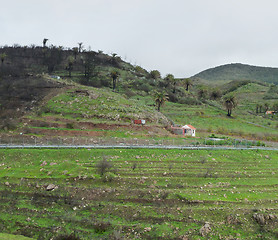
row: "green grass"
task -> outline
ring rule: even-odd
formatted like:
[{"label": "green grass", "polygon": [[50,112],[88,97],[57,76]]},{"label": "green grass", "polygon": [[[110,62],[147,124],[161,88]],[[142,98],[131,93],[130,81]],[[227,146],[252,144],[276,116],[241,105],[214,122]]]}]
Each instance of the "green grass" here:
[{"label": "green grass", "polygon": [[[111,149],[101,150],[97,149],[69,150],[62,149],[52,150],[8,150],[1,149],[0,154],[0,197],[0,231],[7,233],[19,234],[36,239],[49,239],[55,236],[74,233],[83,239],[110,239],[119,236],[129,239],[139,238],[144,239],[154,239],[158,238],[175,239],[187,236],[191,239],[220,239],[218,236],[249,239],[265,238],[276,239],[278,218],[266,220],[266,224],[260,225],[253,218],[254,213],[263,214],[267,219],[269,215],[278,215],[277,202],[278,151],[246,150],[206,151],[180,150],[124,149]],[[113,163],[111,182],[98,174],[97,163],[104,158]],[[212,229],[208,236],[201,237],[199,232],[205,222],[209,222]],[[45,191],[48,184],[54,184],[58,187],[52,191]]]},{"label": "green grass", "polygon": [[131,119],[143,118],[151,119],[151,115],[154,114],[154,109],[141,105],[138,101],[134,100],[129,100],[118,94],[102,89],[88,88],[91,92],[91,96],[87,96],[80,94],[76,94],[72,90],[64,94],[61,94],[51,99],[46,106],[46,108],[49,112],[58,114],[69,115],[69,116],[93,119],[100,119],[111,120],[119,122],[130,122]]},{"label": "green grass", "polygon": [[18,235],[14,235],[2,233],[0,233],[0,239],[3,240],[30,240],[34,238],[29,238],[22,236]]},{"label": "green grass", "polygon": [[198,131],[203,132],[205,131],[209,133],[217,133],[225,135],[247,137],[255,139],[270,140],[277,141],[278,137],[276,131],[276,127],[277,121],[274,121],[271,125],[267,124],[272,120],[266,119],[261,117],[248,114],[246,110],[244,111],[240,108],[235,110],[232,118],[226,116],[226,111],[212,106],[206,106],[202,105],[196,106],[188,106],[180,104],[174,103],[167,103],[163,109],[162,108],[162,113],[171,119],[177,124],[183,125],[190,124],[197,128],[197,134],[198,136]]}]

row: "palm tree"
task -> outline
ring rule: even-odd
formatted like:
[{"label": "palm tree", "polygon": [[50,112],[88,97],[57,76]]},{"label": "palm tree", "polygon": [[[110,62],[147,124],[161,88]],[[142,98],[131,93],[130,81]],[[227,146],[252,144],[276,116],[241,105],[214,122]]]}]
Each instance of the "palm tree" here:
[{"label": "palm tree", "polygon": [[161,105],[162,107],[167,100],[168,102],[168,96],[167,94],[164,90],[159,92],[157,91],[156,90],[153,94],[153,97],[158,111],[160,111]]},{"label": "palm tree", "polygon": [[216,88],[214,88],[210,94],[210,99],[215,100],[219,99],[219,97],[220,99],[222,94],[220,89]]},{"label": "palm tree", "polygon": [[46,44],[49,39],[44,38],[43,41],[43,46],[45,49],[46,45]]},{"label": "palm tree", "polygon": [[1,63],[3,65],[5,58],[6,60],[7,54],[6,53],[2,53],[1,55],[0,53]]},{"label": "palm tree", "polygon": [[162,77],[161,76],[161,75],[159,71],[157,70],[153,70],[151,71],[150,72],[150,77],[155,80]]},{"label": "palm tree", "polygon": [[110,73],[110,77],[111,76],[113,83],[112,81],[113,85],[113,91],[115,91],[117,79],[119,77],[120,73],[118,71],[114,70]]},{"label": "palm tree", "polygon": [[175,79],[173,74],[167,74],[165,78],[167,84],[166,84],[168,87],[169,83],[172,85],[173,85],[173,93],[177,92],[176,91],[176,87],[177,79]]},{"label": "palm tree", "polygon": [[265,111],[266,113],[269,109],[269,104],[267,103],[264,104]]},{"label": "palm tree", "polygon": [[77,55],[79,51],[77,47],[75,47],[72,49],[74,54],[74,59],[76,60]]},{"label": "palm tree", "polygon": [[83,42],[79,42],[78,45],[79,45],[78,49],[79,53],[82,51],[83,47]]},{"label": "palm tree", "polygon": [[68,59],[68,64],[67,69],[69,72],[69,77],[71,77],[71,73],[73,69],[74,57],[70,56]]},{"label": "palm tree", "polygon": [[186,91],[189,91],[189,86],[192,86],[192,82],[190,78],[187,78],[185,79]]},{"label": "palm tree", "polygon": [[227,111],[227,116],[229,116],[230,117],[232,113],[232,109],[233,109],[237,106],[237,102],[235,96],[233,94],[229,94],[225,96],[224,95],[223,103],[228,112]]},{"label": "palm tree", "polygon": [[273,109],[274,111],[278,111],[278,101],[273,104]]},{"label": "palm tree", "polygon": [[256,114],[260,113],[259,112],[260,105],[258,104],[256,104]]},{"label": "palm tree", "polygon": [[263,105],[261,104],[259,104],[259,112],[262,113],[262,109]]}]

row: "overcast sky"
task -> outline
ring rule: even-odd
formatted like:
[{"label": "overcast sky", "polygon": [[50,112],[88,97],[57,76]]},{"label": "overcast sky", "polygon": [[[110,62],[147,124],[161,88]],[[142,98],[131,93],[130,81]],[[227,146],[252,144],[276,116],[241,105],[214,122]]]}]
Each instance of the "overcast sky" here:
[{"label": "overcast sky", "polygon": [[1,0],[0,29],[0,45],[11,45],[16,43],[22,45],[42,45],[43,38],[49,38],[48,44],[76,47],[78,42],[83,42],[85,47],[96,51],[101,50],[105,53],[117,53],[125,60],[149,70],[157,69],[163,74],[172,73],[176,77],[189,77],[208,68],[230,63],[242,63],[260,66],[278,67],[278,0],[272,0],[137,0],[7,0]]}]

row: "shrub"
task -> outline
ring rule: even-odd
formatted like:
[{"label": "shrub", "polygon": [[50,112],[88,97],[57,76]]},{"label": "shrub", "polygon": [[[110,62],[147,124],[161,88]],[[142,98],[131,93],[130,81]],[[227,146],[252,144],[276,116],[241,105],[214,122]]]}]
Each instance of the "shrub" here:
[{"label": "shrub", "polygon": [[106,172],[110,172],[108,171],[113,168],[113,165],[111,161],[108,161],[106,157],[103,157],[103,159],[99,161],[96,165],[97,170],[100,175],[103,176]]},{"label": "shrub", "polygon": [[46,122],[42,122],[39,124],[39,128],[40,127],[48,128],[49,126],[50,125]]},{"label": "shrub", "polygon": [[101,234],[107,231],[111,227],[111,223],[109,222],[98,222],[94,224],[94,228],[95,232]]},{"label": "shrub", "polygon": [[103,176],[102,174],[102,181],[105,182],[112,182],[116,176],[114,173],[110,172],[106,172]]},{"label": "shrub", "polygon": [[74,123],[66,123],[66,128],[70,129],[74,129]]},{"label": "shrub", "polygon": [[135,170],[137,166],[137,163],[135,161],[132,166],[132,170]]},{"label": "shrub", "polygon": [[48,106],[44,106],[40,108],[37,113],[38,116],[42,116],[42,114],[46,113],[50,113],[51,111],[49,107]]},{"label": "shrub", "polygon": [[58,236],[53,239],[55,240],[81,240],[81,238],[80,238],[75,234],[73,233],[69,235],[67,234],[63,234]]},{"label": "shrub", "polygon": [[150,72],[150,76],[152,79],[156,79],[161,78],[161,75],[159,71],[157,70],[153,70],[151,71]]},{"label": "shrub", "polygon": [[135,94],[132,90],[128,89],[125,89],[124,93],[126,96],[126,97],[130,98],[134,96],[136,96],[136,92]]},{"label": "shrub", "polygon": [[15,130],[17,127],[18,122],[16,120],[12,119],[6,119],[3,123],[1,127],[1,129],[8,131],[9,130]]}]

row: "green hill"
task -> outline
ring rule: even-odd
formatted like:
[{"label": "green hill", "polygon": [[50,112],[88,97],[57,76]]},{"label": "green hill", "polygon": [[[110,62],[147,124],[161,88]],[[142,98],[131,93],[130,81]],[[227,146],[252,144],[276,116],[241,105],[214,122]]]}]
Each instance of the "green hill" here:
[{"label": "green hill", "polygon": [[278,68],[262,67],[248,65],[244,64],[237,63],[233,64],[229,64],[220,66],[213,68],[208,69],[197,74],[192,77],[194,79],[198,79],[205,80],[211,82],[215,82],[222,83],[231,81],[236,80],[240,81],[241,80],[248,80],[261,82],[278,84]]},{"label": "green hill", "polygon": [[[180,125],[191,124],[197,128],[198,137],[205,138],[213,133],[229,136],[261,140],[277,141],[277,116],[265,116],[265,110],[276,110],[278,94],[277,86],[267,82],[274,82],[277,69],[257,67],[239,64],[230,64],[207,70],[189,79],[176,79],[172,76],[162,77],[157,70],[148,72],[141,67],[125,62],[116,54],[108,55],[101,52],[87,51],[79,52],[73,49],[52,46],[48,48],[36,47],[6,47],[0,48],[0,54],[3,58],[0,68],[0,129],[3,135],[13,135],[13,141],[8,138],[7,142],[15,141],[15,137],[22,140],[22,134],[33,141],[35,136],[37,141],[49,140],[50,136],[56,139],[56,143],[60,144],[61,139],[73,142],[77,137],[79,142],[85,143],[99,141],[103,138],[105,142],[109,138],[134,139],[143,139],[180,138],[170,133],[171,123]],[[230,93],[235,95],[238,100],[238,106],[233,111],[233,116],[229,118],[223,105],[223,97]],[[156,91],[164,91],[168,96],[168,102],[162,108],[161,113],[156,110],[152,93]],[[144,127],[131,124],[135,119],[144,119],[148,122]],[[117,77],[115,89],[113,89],[112,73],[116,73]]]}]

